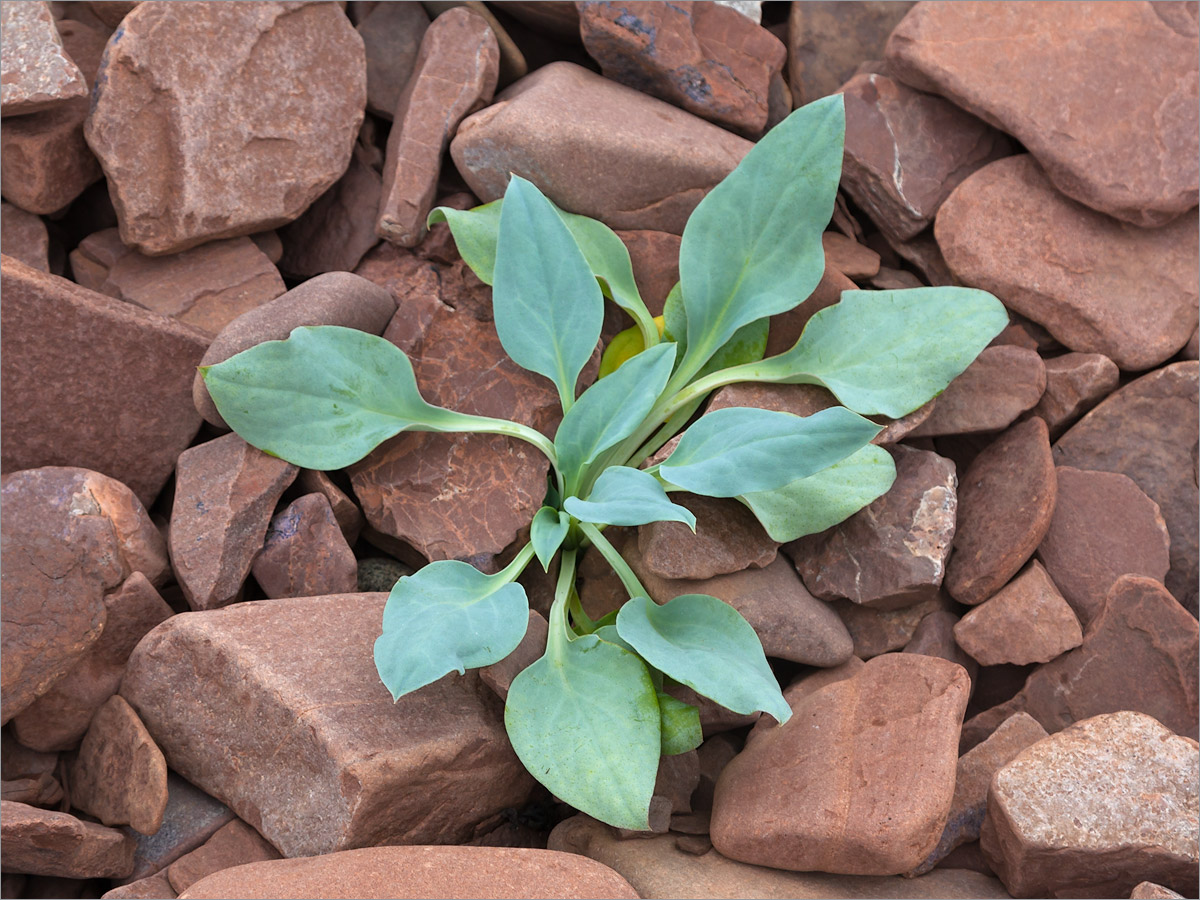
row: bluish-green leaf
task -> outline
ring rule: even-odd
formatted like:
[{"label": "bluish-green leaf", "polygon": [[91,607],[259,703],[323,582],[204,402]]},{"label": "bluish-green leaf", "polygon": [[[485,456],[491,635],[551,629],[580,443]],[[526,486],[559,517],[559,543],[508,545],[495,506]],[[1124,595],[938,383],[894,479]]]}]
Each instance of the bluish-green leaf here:
[{"label": "bluish-green leaf", "polygon": [[429,227],[444,221],[449,227],[460,255],[480,280],[489,285],[493,284],[497,240],[502,200],[497,200],[465,211],[447,207],[437,207],[430,214],[427,221]]},{"label": "bluish-green leaf", "polygon": [[690,426],[675,449],[659,469],[664,480],[688,491],[715,497],[732,497],[751,492],[773,490],[816,472],[852,454],[879,433],[881,427],[844,408],[834,407],[806,417],[756,408],[734,407],[707,413]]},{"label": "bluish-green leaf", "polygon": [[[708,374],[726,368],[762,360],[769,336],[769,318],[762,318],[739,328],[726,343],[715,352],[690,381],[694,381]],[[687,319],[678,282],[669,294],[664,304],[664,339],[675,342],[678,347],[677,363],[685,354],[687,346]]]},{"label": "bluish-green leaf", "polygon": [[535,553],[544,570],[548,571],[553,558],[567,535],[570,525],[570,516],[566,513],[549,506],[543,506],[538,511],[531,522],[530,539]]},{"label": "bluish-green leaf", "polygon": [[714,597],[702,594],[684,594],[661,606],[644,597],[634,598],[625,603],[617,617],[617,631],[650,665],[736,713],[748,714],[761,709],[783,723],[790,717],[790,709],[769,666],[756,632],[733,607]]},{"label": "bluish-green leaf", "polygon": [[620,636],[615,626],[615,621],[616,611],[612,613],[613,619],[613,623],[598,626],[593,633],[602,640],[612,643],[626,650],[631,653],[636,653],[633,647]]},{"label": "bluish-green leaf", "polygon": [[660,482],[647,472],[623,466],[615,466],[607,469],[599,476],[587,500],[569,496],[564,504],[565,510],[581,521],[597,524],[625,526],[641,525],[656,521],[681,521],[694,531],[696,523],[695,516],[687,509],[670,501]]},{"label": "bluish-green leaf", "polygon": [[661,755],[668,756],[685,753],[699,746],[703,739],[703,735],[698,708],[661,691],[657,695],[660,708],[661,746]]},{"label": "bluish-green leaf", "polygon": [[798,480],[773,491],[746,494],[737,498],[753,512],[772,539],[782,543],[810,534],[818,533],[839,523],[887,492],[895,480],[895,465],[889,453],[881,447],[868,445],[847,458],[803,479]]}]

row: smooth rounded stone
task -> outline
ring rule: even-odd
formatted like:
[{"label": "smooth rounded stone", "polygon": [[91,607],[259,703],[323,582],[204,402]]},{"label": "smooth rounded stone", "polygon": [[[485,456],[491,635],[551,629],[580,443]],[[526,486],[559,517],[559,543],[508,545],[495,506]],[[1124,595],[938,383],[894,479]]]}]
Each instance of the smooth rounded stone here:
[{"label": "smooth rounded stone", "polygon": [[838,616],[851,636],[854,656],[864,660],[904,648],[911,641],[923,618],[950,605],[944,592],[935,597],[897,610],[879,610],[865,607],[848,600],[836,600],[829,605]]},{"label": "smooth rounded stone", "polygon": [[144,505],[151,505],[175,466],[176,458],[197,433],[201,420],[186,402],[188,387],[207,342],[205,336],[183,324],[88,290],[4,256],[0,265],[4,301],[0,309],[0,379],[5,384],[0,462],[5,472],[48,465],[80,466],[101,472],[127,485]]},{"label": "smooth rounded stone", "polygon": [[369,12],[356,25],[365,47],[367,86],[367,110],[386,119],[392,119],[401,94],[412,75],[422,37],[431,21],[420,3],[379,2],[373,4]]},{"label": "smooth rounded stone", "polygon": [[953,629],[960,620],[958,616],[946,609],[938,609],[921,619],[908,642],[904,646],[902,652],[938,657],[962,666],[966,670],[971,681],[971,690],[974,691],[980,665],[960,647],[955,640]]},{"label": "smooth rounded stone", "polygon": [[1010,309],[1040,324],[1070,350],[1107,355],[1123,370],[1140,371],[1163,363],[1183,347],[1197,325],[1198,265],[1194,249],[1198,239],[1196,216],[1183,216],[1165,227],[1149,229],[1132,228],[1059,194],[1032,156],[1024,154],[992,162],[960,184],[938,212],[933,232],[948,265],[961,283],[993,292]]},{"label": "smooth rounded stone", "polygon": [[[475,673],[452,674],[395,702],[378,678],[372,651],[387,594],[379,593],[256,601],[219,610],[171,617],[143,639],[131,658],[120,693],[140,715],[174,771],[227,804],[287,857],[310,856],[364,845],[465,842],[477,824],[509,807],[521,808],[527,801],[533,784],[506,740],[501,705]],[[198,728],[208,739],[196,741]]]},{"label": "smooth rounded stone", "polygon": [[1200,326],[1192,334],[1184,348],[1180,352],[1180,356],[1181,360],[1190,360],[1194,361],[1200,358]]},{"label": "smooth rounded stone", "polygon": [[[1142,227],[1158,227],[1196,206],[1198,193],[1198,68],[1195,12],[1178,21],[1151,2],[1088,7],[1053,4],[1027,8],[1002,5],[918,5],[892,33],[884,54],[892,75],[918,89],[940,94],[1020,141],[1042,164],[1057,190],[1096,210]],[[994,73],[1008,69],[1015,58],[1030,62],[1001,80]],[[1027,222],[1030,237],[1050,232]]]},{"label": "smooth rounded stone", "polygon": [[502,700],[506,700],[508,691],[512,682],[519,673],[545,654],[549,623],[537,610],[530,609],[526,631],[520,643],[507,657],[491,665],[480,668],[480,678]]},{"label": "smooth rounded stone", "polygon": [[165,870],[169,885],[174,892],[181,893],[203,878],[226,869],[247,864],[279,859],[281,854],[256,831],[240,819],[234,819],[214,833],[204,844],[179,858]]},{"label": "smooth rounded stone", "polygon": [[164,872],[152,875],[115,887],[101,895],[102,900],[162,900],[166,898],[174,900],[177,896]]},{"label": "smooth rounded stone", "polygon": [[126,833],[135,840],[134,868],[126,880],[131,883],[161,873],[165,883],[166,877],[165,870],[172,862],[200,846],[224,825],[235,819],[234,813],[224,804],[204,792],[168,769],[167,780],[168,799],[161,828],[153,835],[148,836],[126,829]]},{"label": "smooth rounded stone", "polygon": [[1123,574],[1142,575],[1162,582],[1169,568],[1170,537],[1159,507],[1129,477],[1119,473],[1081,470],[1068,466],[1056,467],[1057,501],[1049,529],[1038,547],[1037,555],[1049,576],[1085,626],[1095,617],[1113,583]]},{"label": "smooth rounded stone", "polygon": [[264,544],[250,567],[254,578],[268,597],[298,597],[355,592],[357,588],[357,561],[338,524],[328,500],[321,493],[309,493],[298,498],[274,516],[267,528]]},{"label": "smooth rounded stone", "polygon": [[570,62],[551,62],[500,93],[493,104],[463,121],[451,145],[451,155],[460,173],[483,203],[502,197],[511,172],[533,180],[560,208],[599,219],[615,229],[648,229],[680,234],[689,215],[705,194],[731,172],[753,145],[748,141],[662,101],[616,83]]},{"label": "smooth rounded stone", "polygon": [[663,579],[701,579],[769,565],[775,558],[779,545],[769,538],[752,512],[735,500],[709,497],[681,492],[676,494],[673,501],[694,513],[696,517],[695,533],[684,523],[658,521],[638,528],[638,548],[646,569]]},{"label": "smooth rounded stone", "polygon": [[[106,52],[85,134],[105,172],[124,241],[151,256],[175,252],[218,238],[249,234],[291,222],[345,173],[362,120],[367,95],[363,42],[337,5],[319,3],[264,2],[251,5],[145,2],[128,14]],[[190,63],[196,57],[206,60],[201,70]]]},{"label": "smooth rounded stone", "polygon": [[1130,895],[1130,900],[1171,900],[1176,897],[1182,900],[1183,895],[1157,884],[1147,881],[1143,881],[1134,887]]},{"label": "smooth rounded stone", "polygon": [[1029,747],[997,771],[992,780],[980,841],[986,859],[1015,897],[1078,896],[1125,896],[1140,881],[1152,880],[1189,895],[1197,891],[1197,829],[1198,801],[1196,773],[1200,753],[1194,740],[1180,737],[1148,715],[1128,710],[1087,718]]},{"label": "smooth rounded stone", "polygon": [[1044,361],[1047,380],[1046,390],[1037,404],[1030,413],[1047,421],[1051,439],[1055,440],[1080,417],[1117,388],[1119,380],[1119,370],[1114,362],[1101,354],[1070,352]]},{"label": "smooth rounded stone", "polygon": [[1197,434],[1200,429],[1200,364],[1194,361],[1175,363],[1137,379],[1112,394],[1063,435],[1053,446],[1055,465],[1123,473],[1132,479],[1159,507],[1171,538],[1170,565],[1164,584],[1193,616],[1197,615],[1197,586],[1200,579],[1200,550],[1198,546],[1200,503],[1196,479]]},{"label": "smooth rounded stone", "polygon": [[[360,330],[377,335],[382,332],[395,312],[395,302],[387,291],[359,276],[344,272],[331,272],[311,279],[282,295],[232,320],[211,341],[200,362],[201,367],[213,365],[264,341],[286,339],[294,328],[302,326],[336,325]],[[196,371],[192,384],[192,396],[196,408],[206,421],[220,428],[228,428],[208,393],[201,375]]]},{"label": "smooth rounded stone", "polygon": [[23,115],[57,107],[73,98],[86,96],[88,87],[81,72],[66,52],[56,27],[50,4],[45,2],[9,3],[0,8],[0,31],[3,37],[3,50],[0,54],[0,67],[3,73],[3,86],[0,92],[0,106],[4,117]]},{"label": "smooth rounded stone", "polygon": [[884,610],[898,609],[935,597],[940,590],[956,526],[957,482],[954,464],[934,453],[902,446],[888,448],[896,464],[896,480],[886,493],[832,529],[785,544],[784,551],[794,562],[807,588],[824,601],[845,598],[861,605]]},{"label": "smooth rounded stone", "polygon": [[822,245],[827,264],[852,279],[873,277],[880,270],[880,256],[878,252],[837,231],[827,231],[822,234]]},{"label": "smooth rounded stone", "polygon": [[716,787],[710,833],[715,849],[732,859],[796,871],[815,870],[845,874],[872,875],[898,874],[917,866],[936,845],[946,820],[953,791],[959,727],[969,694],[969,680],[963,668],[945,660],[916,655],[891,654],[870,660],[854,674],[801,698],[788,722],[753,741],[724,769]]},{"label": "smooth rounded stone", "polygon": [[49,273],[49,236],[45,224],[40,217],[8,202],[0,202],[0,240],[6,254],[32,267]]},{"label": "smooth rounded stone", "polygon": [[959,511],[953,549],[944,584],[948,592],[959,602],[973,606],[991,597],[1013,577],[1033,554],[1050,527],[1057,494],[1056,477],[1045,422],[1037,417],[1010,427],[976,456],[961,478],[958,491]]},{"label": "smooth rounded stone", "polygon": [[81,820],[67,813],[41,809],[8,800],[0,802],[0,835],[3,841],[5,872],[78,878],[122,878],[128,875],[132,867],[134,841],[117,830]]},{"label": "smooth rounded stone", "polygon": [[932,413],[925,421],[909,432],[911,437],[927,437],[1002,430],[1010,425],[1024,412],[1036,406],[1045,390],[1047,379],[1044,364],[1036,352],[1022,347],[1003,345],[987,347],[937,398]]},{"label": "smooth rounded stone", "polygon": [[322,494],[328,502],[347,544],[354,545],[362,529],[364,521],[361,511],[350,496],[335,483],[328,473],[319,470],[301,469],[296,482],[297,486],[305,492]]}]

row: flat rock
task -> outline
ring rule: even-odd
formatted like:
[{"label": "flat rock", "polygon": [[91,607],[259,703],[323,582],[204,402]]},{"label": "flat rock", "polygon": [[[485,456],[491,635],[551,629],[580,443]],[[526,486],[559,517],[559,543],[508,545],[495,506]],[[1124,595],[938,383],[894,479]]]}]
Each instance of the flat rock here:
[{"label": "flat rock", "polygon": [[827,266],[831,266],[851,279],[874,277],[880,270],[880,256],[878,252],[837,231],[827,231],[822,234],[822,244]]},{"label": "flat rock", "polygon": [[1008,427],[1024,412],[1036,406],[1045,390],[1047,379],[1044,363],[1035,351],[1011,345],[986,347],[979,355],[937,398],[930,416],[908,434],[914,437],[922,437],[981,432],[998,431]]},{"label": "flat rock", "polygon": [[236,434],[229,434],[185,450],[179,457],[174,500],[170,523],[169,546],[173,568],[183,593],[193,609],[213,609],[235,601],[256,556],[261,549],[276,503],[298,473],[298,467],[252,447]]},{"label": "flat rock", "polygon": [[1056,440],[1072,424],[1118,387],[1119,370],[1112,360],[1102,354],[1069,352],[1059,356],[1044,360],[1046,375],[1046,390],[1030,414],[1045,419],[1052,440]]},{"label": "flat rock", "polygon": [[235,819],[222,827],[201,846],[179,858],[165,870],[171,888],[177,893],[185,891],[197,881],[228,868],[248,864],[279,859],[281,854],[256,831],[240,819]]},{"label": "flat rock", "polygon": [[750,142],[682,110],[568,62],[551,62],[501,92],[492,105],[463,121],[450,148],[455,164],[472,191],[485,203],[503,196],[510,172],[532,179],[562,209],[596,218],[617,229],[649,229],[681,234],[686,220],[705,193],[723,179],[752,147]]},{"label": "flat rock", "polygon": [[41,809],[10,801],[0,801],[0,833],[3,839],[5,871],[72,878],[122,878],[128,875],[132,867],[134,842],[117,830],[81,820],[67,813]]},{"label": "flat rock", "polygon": [[3,73],[3,88],[0,92],[3,117],[27,114],[55,107],[73,98],[86,96],[88,89],[82,74],[63,47],[49,3],[32,2],[7,5],[1,9],[0,27],[3,37],[3,51],[0,55],[0,67]]},{"label": "flat rock", "polygon": [[680,492],[672,499],[696,515],[695,533],[686,524],[675,522],[655,522],[638,528],[638,548],[646,569],[663,579],[701,579],[768,565],[775,559],[779,544],[770,539],[752,512],[736,500],[710,497]]},{"label": "flat rock", "polygon": [[167,780],[168,798],[161,828],[150,837],[125,828],[126,833],[135,840],[134,869],[127,879],[132,882],[161,872],[165,883],[165,870],[172,862],[201,845],[219,829],[235,818],[234,813],[224,804],[204,792],[168,769]]},{"label": "flat rock", "polygon": [[101,472],[127,485],[144,505],[150,505],[170,475],[177,457],[197,433],[201,420],[186,398],[208,338],[188,326],[91,291],[6,257],[0,264],[4,302],[1,308],[3,407],[2,465],[5,472],[48,465],[79,466]]},{"label": "flat rock", "polygon": [[1196,741],[1179,737],[1147,714],[1123,711],[1088,718],[1032,745],[998,770],[992,781],[980,842],[986,859],[1014,896],[1125,896],[1138,882],[1151,879],[1184,893],[1197,892],[1197,823],[1198,805],[1195,774],[1199,760]]},{"label": "flat rock", "polygon": [[320,492],[302,495],[284,508],[271,519],[262,548],[251,564],[251,572],[268,597],[298,597],[355,592],[357,588],[357,561],[340,528],[328,500]]},{"label": "flat rock", "polygon": [[430,23],[429,16],[419,3],[376,3],[356,25],[365,47],[367,82],[367,110],[386,119],[392,119],[400,97],[413,71],[422,38]]},{"label": "flat rock", "polygon": [[977,171],[957,187],[938,212],[934,233],[948,266],[963,284],[987,290],[1003,299],[1006,306],[1041,325],[1070,350],[1104,354],[1124,370],[1140,371],[1163,363],[1184,346],[1197,324],[1197,218],[1188,215],[1156,230],[1131,227],[1062,196],[1031,156],[1025,154],[998,160]]},{"label": "flat rock", "polygon": [[162,900],[166,898],[174,900],[177,896],[164,873],[158,873],[117,886],[101,895],[102,900]]},{"label": "flat rock", "polygon": [[[389,843],[452,843],[469,839],[476,824],[508,807],[523,807],[533,784],[506,740],[499,702],[474,673],[450,676],[394,702],[377,675],[372,653],[386,595],[378,593],[260,601],[219,610],[171,617],[143,640],[131,658],[121,690],[162,749],[172,769],[224,802],[288,858]],[[203,728],[211,740],[195,741],[196,728]],[[246,721],[246,709],[256,710],[253,723]]]},{"label": "flat rock", "polygon": [[635,280],[642,297],[652,315],[661,315],[666,298],[672,288],[679,280],[679,251],[682,237],[667,232],[650,230],[624,230],[616,232],[629,252]]},{"label": "flat rock", "polygon": [[20,802],[35,806],[53,808],[58,806],[63,797],[63,789],[56,775],[60,759],[58,753],[45,753],[20,745],[10,730],[6,730],[0,739],[0,782],[3,786],[0,792],[2,799]]},{"label": "flat rock", "polygon": [[1173,364],[1139,378],[1109,396],[1056,442],[1053,449],[1055,465],[1122,473],[1130,477],[1159,507],[1171,538],[1169,570],[1164,581],[1167,587],[1194,617],[1197,613],[1197,584],[1200,577],[1200,550],[1198,546],[1200,503],[1196,477],[1197,437],[1200,426],[1198,409],[1200,365],[1193,361]]},{"label": "flat rock", "polygon": [[[293,220],[345,173],[367,100],[364,44],[343,12],[333,4],[266,1],[250,6],[182,6],[144,2],[127,15],[105,54],[85,135],[105,171],[124,241],[150,255],[177,252],[210,240],[267,230]],[[189,60],[203,57],[206,66],[198,70]]]},{"label": "flat rock", "polygon": [[49,273],[49,238],[45,222],[38,216],[5,201],[0,204],[0,240],[7,255],[17,259],[29,266]]},{"label": "flat rock", "polygon": [[936,597],[903,608],[892,610],[879,610],[865,607],[848,600],[837,600],[829,604],[838,616],[851,636],[854,656],[864,660],[905,648],[913,638],[921,622],[929,615],[950,605],[948,597],[942,592]]},{"label": "flat rock", "polygon": [[[1195,12],[1183,14],[1181,22],[1151,2],[1090,8],[1054,4],[1028,9],[1002,5],[950,6],[931,4],[917,6],[892,33],[886,48],[886,60],[893,75],[918,89],[937,93],[1016,138],[1037,158],[1058,190],[1093,209],[1144,227],[1160,226],[1196,205],[1198,177],[1197,101],[1200,88]],[[1009,77],[997,79],[994,72],[1008,68],[1014,59],[1029,60]],[[1044,229],[1031,226],[1026,234],[1040,236]]]},{"label": "flat rock", "polygon": [[975,457],[960,479],[958,524],[945,582],[946,590],[959,602],[974,606],[989,598],[1008,582],[1032,555],[1050,527],[1057,493],[1055,471],[1044,420],[1033,418],[1009,428]]},{"label": "flat rock", "polygon": [[296,484],[301,490],[322,494],[328,502],[347,544],[353,546],[361,532],[364,522],[362,514],[352,498],[326,473],[319,470],[301,469]]}]

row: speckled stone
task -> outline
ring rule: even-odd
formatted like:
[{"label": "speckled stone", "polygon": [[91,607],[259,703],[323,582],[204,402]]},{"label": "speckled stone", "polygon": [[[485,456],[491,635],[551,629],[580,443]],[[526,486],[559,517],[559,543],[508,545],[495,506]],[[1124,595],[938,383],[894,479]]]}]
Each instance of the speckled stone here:
[{"label": "speckled stone", "polygon": [[49,2],[4,3],[0,10],[0,26],[3,36],[3,49],[0,53],[0,67],[3,73],[2,104],[3,116],[21,115],[55,107],[73,98],[87,95],[87,87],[81,71],[64,51]]}]

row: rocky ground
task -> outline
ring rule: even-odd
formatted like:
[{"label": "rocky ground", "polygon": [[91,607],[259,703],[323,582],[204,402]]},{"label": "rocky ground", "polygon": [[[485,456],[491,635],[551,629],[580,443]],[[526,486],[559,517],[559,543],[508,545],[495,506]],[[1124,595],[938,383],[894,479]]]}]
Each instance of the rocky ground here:
[{"label": "rocky ground", "polygon": [[[692,3],[321,3],[3,2],[3,16],[3,728],[2,897],[1168,897],[1197,895],[1197,168],[1197,3]],[[621,834],[556,802],[525,773],[504,736],[501,697],[544,638],[549,585],[530,568],[531,631],[513,658],[392,702],[371,661],[385,593],[397,577],[428,560],[460,558],[494,572],[541,503],[546,468],[506,437],[402,434],[344,472],[305,471],[251,448],[224,426],[194,369],[305,324],[338,324],[381,334],[409,352],[428,400],[553,431],[557,402],[550,384],[502,359],[486,289],[463,264],[443,225],[424,229],[432,205],[468,208],[500,196],[510,170],[534,180],[555,202],[617,228],[654,313],[677,278],[679,235],[690,210],[789,109],[841,90],[848,131],[841,196],[826,238],[826,277],[805,305],[772,321],[770,353],[791,345],[808,316],[850,288],[961,284],[992,290],[1011,311],[1012,324],[942,396],[880,435],[899,472],[887,495],[830,531],[777,546],[737,502],[686,496],[699,530],[661,522],[622,535],[625,555],[659,601],[701,590],[733,604],[758,631],[795,714],[785,728],[702,704],[706,741],[660,769],[657,834]],[[730,386],[711,401],[809,414],[833,402],[817,387]],[[624,598],[600,559],[584,559],[583,601],[596,614]],[[626,326],[614,310],[605,336]]]}]

